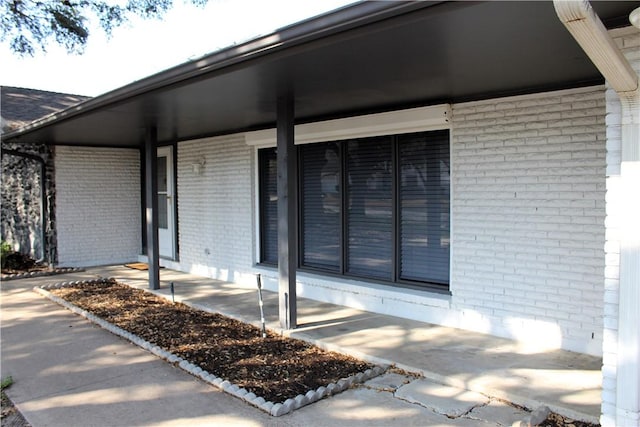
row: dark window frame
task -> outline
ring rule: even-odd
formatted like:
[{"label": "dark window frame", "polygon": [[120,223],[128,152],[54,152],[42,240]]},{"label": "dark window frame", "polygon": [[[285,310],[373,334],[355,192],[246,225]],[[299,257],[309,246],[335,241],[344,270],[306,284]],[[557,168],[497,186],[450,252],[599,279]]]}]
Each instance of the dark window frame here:
[{"label": "dark window frame", "polygon": [[[339,268],[335,270],[304,264],[305,233],[304,214],[304,153],[306,144],[298,146],[298,172],[299,180],[298,191],[299,203],[297,212],[299,221],[298,242],[299,246],[298,265],[298,270],[328,276],[358,279],[370,282],[417,289],[448,293],[450,280],[448,272],[446,281],[427,281],[402,278],[401,227],[401,209],[400,188],[402,176],[401,164],[400,139],[409,135],[419,136],[425,134],[446,140],[447,158],[450,179],[450,130],[444,129],[435,131],[414,132],[410,134],[397,134],[388,136],[391,140],[391,232],[392,236],[391,249],[391,274],[389,278],[379,278],[358,274],[349,273],[347,269],[348,243],[348,229],[347,210],[348,202],[347,185],[349,178],[349,172],[347,166],[347,146],[354,141],[361,141],[366,144],[366,140],[380,137],[349,139],[326,142],[336,144],[339,151],[340,206],[339,243]],[[259,149],[259,175],[260,257],[260,264],[275,267],[277,263],[265,262],[264,228],[263,179],[264,174],[262,157],[260,153],[263,149]],[[451,238],[450,227],[451,207],[449,202],[446,213],[448,218],[446,224],[449,234],[449,243],[446,251],[449,257],[451,252]],[[447,259],[447,273],[450,269],[450,261]],[[450,181],[447,189],[450,198]],[[310,145],[326,144],[325,142]]]},{"label": "dark window frame", "polygon": [[[275,218],[268,218],[268,210],[265,205],[265,196],[269,195],[266,180],[269,169],[265,163],[270,160],[269,155],[277,156],[276,148],[272,147],[258,150],[258,187],[259,209],[259,258],[258,263],[262,265],[276,267],[278,262],[277,245],[277,207]],[[276,242],[276,249],[275,260],[269,259],[268,248],[266,241],[268,237],[269,229],[268,220],[275,220],[276,224],[276,232],[275,236]],[[276,169],[276,180],[277,178],[277,167]]]}]

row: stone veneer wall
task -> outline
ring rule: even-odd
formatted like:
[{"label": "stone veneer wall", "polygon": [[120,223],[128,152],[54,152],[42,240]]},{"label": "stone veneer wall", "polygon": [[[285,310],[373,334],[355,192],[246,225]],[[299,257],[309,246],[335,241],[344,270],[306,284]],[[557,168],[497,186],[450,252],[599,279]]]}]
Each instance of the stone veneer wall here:
[{"label": "stone veneer wall", "polygon": [[[2,178],[0,186],[1,198],[1,240],[10,243],[14,250],[30,255],[35,259],[43,259],[49,263],[57,262],[55,213],[54,148],[44,145],[36,145],[12,144],[2,143]],[[42,189],[41,164],[33,159],[7,154],[5,150],[12,150],[42,158],[45,163],[44,189],[45,193],[44,224],[41,215],[41,193]],[[45,241],[42,241],[42,229],[44,225]]]}]

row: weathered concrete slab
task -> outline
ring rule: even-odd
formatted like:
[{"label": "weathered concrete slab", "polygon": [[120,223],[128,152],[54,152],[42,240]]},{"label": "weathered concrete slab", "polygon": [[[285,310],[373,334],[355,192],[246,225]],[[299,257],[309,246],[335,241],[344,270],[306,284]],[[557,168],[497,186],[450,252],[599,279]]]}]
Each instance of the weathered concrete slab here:
[{"label": "weathered concrete slab", "polygon": [[[471,390],[533,408],[544,405],[571,418],[599,422],[601,400],[601,358],[559,350],[533,349],[511,340],[389,316],[366,312],[337,305],[299,298],[298,305],[298,329],[290,332],[291,336],[308,340],[322,346],[383,363],[394,364],[400,368],[422,374],[426,378],[452,386]],[[177,298],[209,307],[242,320],[256,324],[259,319],[256,289],[200,277],[163,268],[160,275],[164,288],[158,292],[168,296],[168,281],[176,282]],[[148,287],[145,273],[118,266],[109,266],[89,270],[89,274],[115,276],[144,288]],[[279,329],[277,293],[263,291],[265,316],[270,327]]]},{"label": "weathered concrete slab", "polygon": [[500,426],[510,427],[515,423],[525,420],[528,420],[531,414],[529,411],[523,410],[516,407],[497,400],[492,400],[486,405],[474,408],[468,416],[469,418],[483,420],[490,419]]},{"label": "weathered concrete slab", "polygon": [[368,381],[364,383],[364,386],[380,391],[394,392],[401,387],[409,383],[416,378],[409,376],[396,373],[386,373],[388,374],[381,375]]},{"label": "weathered concrete slab", "polygon": [[[18,280],[2,283],[2,375],[13,375],[15,383],[8,392],[35,427],[43,425],[89,425],[221,425],[335,426],[340,425],[400,426],[419,425],[510,425],[511,408],[492,403],[476,407],[463,418],[450,419],[421,405],[426,396],[416,386],[408,387],[407,381],[427,381],[395,373],[389,373],[362,386],[304,408],[289,416],[275,419],[237,399],[219,393],[205,384],[60,308],[31,291],[33,286],[47,283],[113,276],[142,288],[148,288],[146,273],[118,266],[96,268],[68,275]],[[424,374],[428,380],[443,381],[451,388],[450,405],[460,413],[464,406],[455,401],[466,393],[465,388],[521,403],[530,401],[535,408],[541,403],[568,413],[586,414],[597,420],[600,402],[600,359],[562,351],[532,352],[511,341],[347,308],[300,298],[298,322],[303,326],[292,334],[331,348],[373,360],[385,360],[401,368]],[[162,288],[157,292],[170,298],[168,282],[175,282],[176,300],[196,304],[255,324],[259,318],[256,290],[163,268],[161,272]],[[277,294],[265,291],[265,314],[271,327],[278,327]],[[434,406],[435,399],[432,392],[428,401]],[[128,396],[138,396],[129,403],[125,402]]]},{"label": "weathered concrete slab", "polygon": [[459,417],[468,413],[475,407],[487,404],[490,399],[478,393],[465,390],[444,385],[423,379],[417,379],[399,388],[395,395],[397,398],[426,407],[439,414],[445,415],[449,417]]},{"label": "weathered concrete slab", "polygon": [[[365,426],[379,427],[396,426],[443,427],[447,426],[474,427],[486,425],[494,426],[497,424],[464,418],[450,419],[445,416],[438,414],[423,406],[409,403],[400,399],[395,398],[391,392],[382,392],[369,388],[359,387],[355,389],[345,391],[335,398],[326,399],[296,411],[286,418],[287,425],[304,426],[360,427]],[[322,413],[327,415],[323,418],[319,417]]]},{"label": "weathered concrete slab", "polygon": [[173,426],[196,425],[231,425],[254,426],[269,425],[272,420],[270,416],[202,382],[143,350],[95,326],[35,293],[23,284],[26,289],[8,289],[3,282],[2,303],[2,378],[10,374],[15,382],[6,392],[32,426],[126,426],[154,425]]}]

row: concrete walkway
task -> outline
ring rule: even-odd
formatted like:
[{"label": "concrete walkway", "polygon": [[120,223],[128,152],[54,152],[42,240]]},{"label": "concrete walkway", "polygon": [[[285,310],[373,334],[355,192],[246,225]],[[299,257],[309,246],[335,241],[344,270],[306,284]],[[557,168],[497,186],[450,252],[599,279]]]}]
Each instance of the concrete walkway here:
[{"label": "concrete walkway", "polygon": [[[7,392],[32,426],[217,425],[277,426],[372,425],[388,426],[425,425],[509,425],[528,416],[526,412],[504,404],[501,399],[534,408],[544,404],[569,417],[596,422],[600,411],[600,359],[563,351],[533,353],[511,341],[303,299],[298,300],[298,328],[289,335],[375,362],[391,364],[410,372],[422,374],[422,378],[395,371],[372,380],[364,385],[300,409],[289,415],[275,418],[223,393],[125,341],[91,324],[31,291],[33,285],[100,277],[113,277],[137,287],[147,288],[147,273],[113,265],[66,275],[2,282],[2,377],[12,374],[15,383]],[[157,293],[170,297],[168,282],[174,282],[177,300],[256,324],[259,319],[256,289],[164,269],[160,273],[163,286]],[[264,291],[266,316],[269,328],[278,329],[277,295]]]}]

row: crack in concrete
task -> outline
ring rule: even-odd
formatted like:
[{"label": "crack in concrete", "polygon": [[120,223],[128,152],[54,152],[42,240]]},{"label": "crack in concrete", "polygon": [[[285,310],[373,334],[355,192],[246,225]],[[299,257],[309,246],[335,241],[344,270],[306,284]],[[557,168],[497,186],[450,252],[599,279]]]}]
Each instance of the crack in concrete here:
[{"label": "crack in concrete", "polygon": [[371,386],[364,384],[355,384],[353,385],[357,388],[362,388],[379,392],[388,392],[394,394],[397,389],[395,389],[391,387],[377,387]]},{"label": "crack in concrete", "polygon": [[417,401],[412,401],[396,396],[396,395],[395,391],[393,394],[393,398],[397,399],[404,402],[411,404],[416,405],[429,410],[439,415],[442,415],[448,418],[451,418],[446,414],[444,414],[437,411],[435,409],[428,406]]},{"label": "crack in concrete", "polygon": [[475,421],[490,421],[483,418],[477,417],[472,416],[472,412],[477,409],[480,408],[485,407],[489,405],[491,401],[491,399],[490,399],[485,402],[473,406],[466,412],[465,413],[455,417],[449,417],[453,419],[462,418],[463,418]]},{"label": "crack in concrete", "polygon": [[431,411],[436,414],[444,416],[448,418],[451,418],[446,414],[444,414],[437,411],[435,409],[428,406],[418,401],[411,401],[407,399],[397,396],[397,392],[403,387],[417,380],[411,380],[405,383],[404,383],[395,389],[392,393],[392,397],[401,401],[421,407]]},{"label": "crack in concrete", "polygon": [[449,419],[468,419],[474,421],[489,421],[482,418],[470,416],[473,411],[479,408],[481,408],[489,405],[491,401],[491,397],[484,395],[488,399],[484,402],[480,403],[474,405],[462,414],[454,415],[441,412],[436,410],[436,408],[429,406],[418,401],[413,401],[397,396],[396,393],[403,387],[413,382],[414,381],[408,381],[397,388],[392,392],[393,398],[400,400],[407,403],[416,405],[429,410],[434,413],[445,417]]},{"label": "crack in concrete", "polygon": [[405,378],[402,383],[396,386],[391,384],[389,386],[377,385],[371,385],[366,383],[353,384],[359,387],[380,392],[388,392],[394,394],[402,387],[412,382],[412,375],[405,373],[399,373],[396,368],[389,368],[377,377],[375,378],[381,378],[388,374],[396,374],[401,376]]}]

